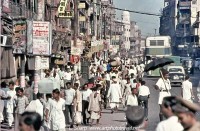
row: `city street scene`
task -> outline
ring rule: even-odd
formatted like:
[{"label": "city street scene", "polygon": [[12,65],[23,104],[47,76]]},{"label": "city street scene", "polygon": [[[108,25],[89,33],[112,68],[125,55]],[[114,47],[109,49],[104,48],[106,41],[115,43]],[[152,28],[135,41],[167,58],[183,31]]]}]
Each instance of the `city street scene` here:
[{"label": "city street scene", "polygon": [[0,61],[0,131],[119,131],[200,131],[200,22],[200,0],[1,0],[1,28]]}]

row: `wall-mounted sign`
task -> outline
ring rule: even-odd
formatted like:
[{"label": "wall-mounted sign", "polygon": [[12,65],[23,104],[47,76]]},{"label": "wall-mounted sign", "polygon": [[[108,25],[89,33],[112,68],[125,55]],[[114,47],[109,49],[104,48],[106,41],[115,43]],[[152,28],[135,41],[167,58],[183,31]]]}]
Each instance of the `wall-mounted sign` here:
[{"label": "wall-mounted sign", "polygon": [[70,18],[74,17],[74,15],[73,11],[66,11],[63,13],[58,13],[58,17],[63,18]]},{"label": "wall-mounted sign", "polygon": [[85,9],[86,8],[86,4],[84,3],[79,3],[78,8],[79,9]]},{"label": "wall-mounted sign", "polygon": [[65,10],[67,3],[68,0],[60,0],[60,4],[58,8],[58,13],[65,13]]},{"label": "wall-mounted sign", "polygon": [[86,17],[84,16],[79,16],[79,21],[83,21],[82,22],[86,21]]},{"label": "wall-mounted sign", "polygon": [[27,30],[26,21],[24,20],[14,20],[13,23],[13,34],[14,32],[13,39],[13,53],[18,54],[25,54],[26,52],[26,34],[27,34],[26,30],[27,32],[26,28]]},{"label": "wall-mounted sign", "polygon": [[50,55],[51,53],[51,27],[49,22],[35,21],[33,21],[33,54],[36,55]]}]

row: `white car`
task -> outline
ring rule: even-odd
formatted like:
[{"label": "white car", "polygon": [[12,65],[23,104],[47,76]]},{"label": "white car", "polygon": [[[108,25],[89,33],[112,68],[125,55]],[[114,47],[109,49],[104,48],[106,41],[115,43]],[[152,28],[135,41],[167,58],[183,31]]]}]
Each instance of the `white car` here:
[{"label": "white car", "polygon": [[167,70],[169,73],[169,79],[171,83],[171,85],[177,85],[177,84],[181,85],[185,78],[185,71],[183,67],[181,66],[169,66],[168,65]]}]

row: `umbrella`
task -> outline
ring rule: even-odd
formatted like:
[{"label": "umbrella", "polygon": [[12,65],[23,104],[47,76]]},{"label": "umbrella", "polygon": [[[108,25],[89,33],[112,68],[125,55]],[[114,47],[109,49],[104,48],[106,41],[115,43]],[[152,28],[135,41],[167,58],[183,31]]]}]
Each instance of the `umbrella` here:
[{"label": "umbrella", "polygon": [[169,64],[174,63],[174,61],[172,59],[168,58],[158,58],[152,61],[148,64],[146,65],[144,71],[147,72],[151,70],[154,70],[160,67],[162,67]]}]

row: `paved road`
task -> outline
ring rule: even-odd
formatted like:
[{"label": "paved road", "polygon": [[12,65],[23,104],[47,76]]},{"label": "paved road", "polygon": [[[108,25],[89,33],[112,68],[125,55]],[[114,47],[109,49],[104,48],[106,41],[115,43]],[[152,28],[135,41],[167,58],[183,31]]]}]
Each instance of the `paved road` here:
[{"label": "paved road", "polygon": [[[100,125],[91,127],[83,126],[85,127],[81,126],[79,128],[71,129],[66,129],[69,130],[92,130],[90,131],[99,130],[105,131],[108,130],[121,130],[125,125],[124,110],[123,108],[119,108],[121,109],[117,112],[113,114],[111,114],[109,109],[105,110],[103,110],[102,115],[102,117],[100,121]],[[147,84],[146,85],[150,87],[151,97],[150,96],[149,107],[149,121],[147,131],[154,131],[159,120],[158,113],[159,113],[158,98],[158,91],[156,91],[153,87],[153,86],[156,82],[158,78],[145,78]],[[197,73],[193,76],[191,76],[192,81],[193,85],[194,88],[193,88],[195,95],[197,92],[197,87],[200,80],[200,72],[195,72]],[[172,95],[180,96],[181,92],[180,87],[173,87],[171,91]],[[2,128],[2,131],[14,131],[14,129],[10,130],[7,129],[3,130]],[[118,128],[118,129],[116,128],[117,126]],[[4,126],[6,126],[5,124]]]}]

